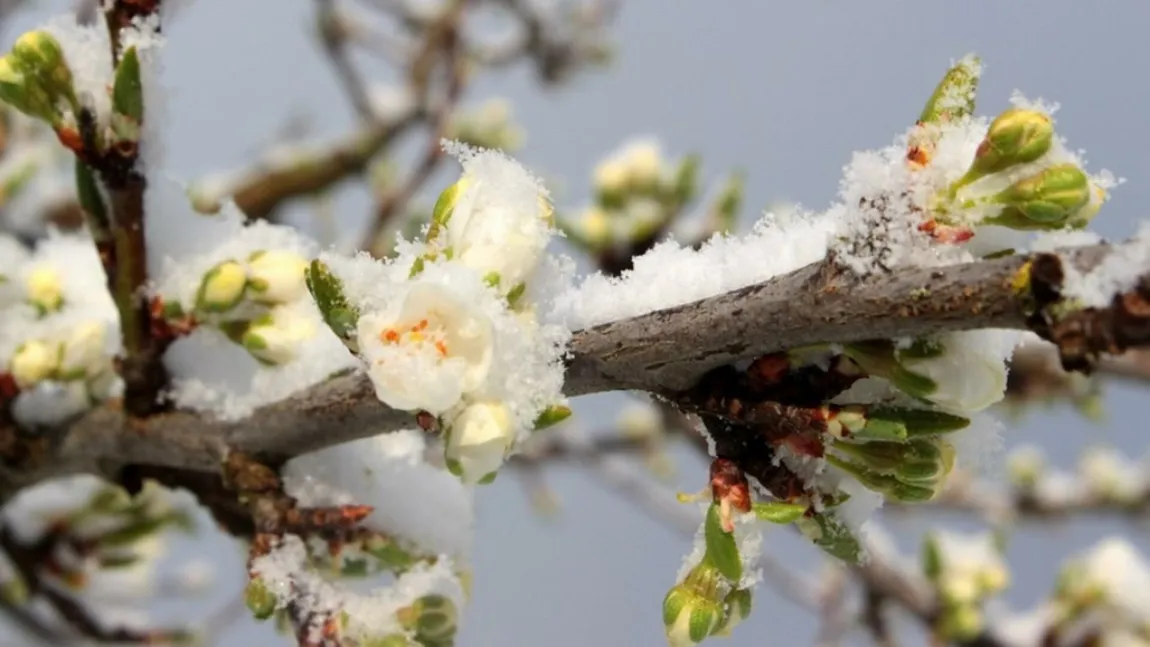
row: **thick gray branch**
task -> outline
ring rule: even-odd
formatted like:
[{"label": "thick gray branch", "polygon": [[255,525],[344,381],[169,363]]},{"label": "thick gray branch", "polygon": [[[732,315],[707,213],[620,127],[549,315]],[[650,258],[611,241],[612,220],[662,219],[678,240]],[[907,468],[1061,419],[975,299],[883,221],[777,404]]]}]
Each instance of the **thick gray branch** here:
[{"label": "thick gray branch", "polygon": [[[673,391],[687,387],[713,367],[814,343],[836,343],[981,328],[1026,328],[1027,312],[1011,282],[1029,256],[1010,257],[942,268],[910,269],[862,280],[837,272],[831,263],[817,263],[769,281],[685,305],[579,331],[573,338],[565,393],[572,396],[615,390]],[[415,425],[414,415],[392,410],[377,401],[366,377],[353,373],[335,378],[287,400],[263,408],[242,423],[224,423],[186,412],[167,413],[132,422],[112,406],[96,410],[56,434],[42,467],[1,474],[9,489],[54,474],[78,470],[104,472],[126,463],[214,471],[229,447],[275,461],[345,442]],[[1061,260],[1084,271],[1096,266],[1113,248],[1107,244],[1060,251]]]}]

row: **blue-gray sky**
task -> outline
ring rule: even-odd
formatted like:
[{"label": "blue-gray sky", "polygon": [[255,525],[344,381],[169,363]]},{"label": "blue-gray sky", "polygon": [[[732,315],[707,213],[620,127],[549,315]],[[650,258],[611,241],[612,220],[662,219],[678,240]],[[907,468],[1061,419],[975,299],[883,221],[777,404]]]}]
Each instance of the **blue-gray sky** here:
[{"label": "blue-gray sky", "polygon": [[[1128,179],[1096,222],[1104,235],[1121,236],[1132,232],[1150,199],[1150,120],[1146,119],[1149,5],[1135,0],[1094,3],[1073,0],[953,3],[812,1],[787,3],[626,0],[613,33],[619,46],[617,63],[605,72],[579,76],[569,87],[543,92],[525,67],[488,75],[467,91],[468,102],[491,96],[508,96],[529,138],[519,157],[537,172],[563,179],[572,204],[583,202],[593,162],[631,135],[656,134],[670,153],[701,152],[709,178],[736,167],[747,170],[749,209],[785,198],[817,209],[832,200],[842,168],[854,150],[883,146],[909,124],[951,60],[975,50],[987,64],[980,90],[980,112],[993,113],[1005,108],[1012,89],[1062,103],[1057,126],[1075,148],[1086,148],[1091,170],[1105,167]],[[688,539],[652,521],[574,468],[556,467],[550,480],[565,505],[560,518],[546,523],[533,516],[513,478],[479,492],[474,601],[465,613],[460,647],[511,645],[560,647],[662,645],[660,602],[690,544]],[[240,166],[293,109],[311,113],[319,134],[337,136],[352,126],[352,114],[311,36],[311,3],[304,0],[199,0],[165,30],[170,39],[165,80],[172,90],[168,152],[170,171],[190,178],[222,167]],[[1144,446],[1139,429],[1145,395],[1132,387],[1109,388],[1110,422],[1091,427],[1067,409],[1035,414],[1008,432],[1007,442],[1041,442],[1064,464],[1086,443],[1104,439],[1141,454]],[[1026,604],[1049,587],[1059,557],[1107,532],[1132,532],[1131,526],[1097,520],[1021,533],[1010,552],[1018,571],[1009,600]],[[810,644],[817,626],[812,618],[766,590],[757,597],[755,614],[723,645]],[[812,552],[781,532],[767,540],[767,549],[804,568],[815,564]],[[269,630],[243,621],[224,635],[221,646],[268,644]],[[680,486],[695,490],[704,480],[704,463],[682,455]],[[336,202],[349,218],[369,207],[353,190]],[[892,528],[909,549],[922,525],[896,524]],[[64,3],[50,2],[19,23],[30,27]],[[608,409],[584,405],[578,412],[592,423]],[[3,35],[7,43],[18,34],[15,25]]]}]

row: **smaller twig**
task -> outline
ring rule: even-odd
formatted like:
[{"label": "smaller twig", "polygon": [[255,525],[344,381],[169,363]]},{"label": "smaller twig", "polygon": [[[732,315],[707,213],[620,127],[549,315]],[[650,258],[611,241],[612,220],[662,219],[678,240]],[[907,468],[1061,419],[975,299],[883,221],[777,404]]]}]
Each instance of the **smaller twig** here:
[{"label": "smaller twig", "polygon": [[820,594],[820,629],[815,641],[816,647],[836,647],[841,645],[852,628],[852,618],[848,608],[848,580],[844,569],[837,565],[827,564],[828,572],[822,583]]},{"label": "smaller twig", "polygon": [[344,90],[362,121],[373,121],[376,117],[368,91],[364,80],[352,62],[346,46],[349,38],[348,27],[334,0],[316,0],[317,18],[321,41],[328,58],[333,66]]}]

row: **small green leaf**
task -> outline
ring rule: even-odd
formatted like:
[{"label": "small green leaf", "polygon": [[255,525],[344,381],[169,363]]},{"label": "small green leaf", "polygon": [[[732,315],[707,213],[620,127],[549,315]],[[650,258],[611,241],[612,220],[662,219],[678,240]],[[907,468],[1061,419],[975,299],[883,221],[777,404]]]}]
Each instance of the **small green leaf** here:
[{"label": "small green leaf", "polygon": [[941,552],[936,539],[933,533],[928,533],[924,536],[922,552],[922,569],[925,576],[932,582],[936,582],[940,576],[942,571],[943,565]]},{"label": "small green leaf", "polygon": [[938,385],[929,378],[910,371],[898,361],[896,348],[891,341],[867,341],[844,346],[844,353],[870,375],[887,379],[904,392],[914,397],[925,398],[937,391]]},{"label": "small green leaf", "polygon": [[141,124],[144,116],[144,105],[140,66],[136,47],[128,48],[123,54],[115,73],[112,95],[112,106],[115,113],[129,118],[136,124]]},{"label": "small green leaf", "polygon": [[694,199],[698,191],[698,178],[701,161],[699,155],[688,155],[680,164],[675,173],[672,196],[676,204],[683,205]]},{"label": "small green leaf", "polygon": [[80,205],[84,211],[90,228],[94,234],[106,234],[109,221],[107,211],[94,173],[90,167],[78,158],[75,159],[75,176],[77,196]]},{"label": "small green leaf", "polygon": [[572,414],[570,407],[563,405],[553,405],[546,408],[536,419],[534,425],[534,430],[537,431],[545,429],[555,425],[569,418]]},{"label": "small green leaf", "polygon": [[306,284],[328,327],[354,351],[354,343],[359,315],[359,311],[348,302],[343,292],[342,282],[333,274],[325,263],[317,259],[312,261],[305,273]]},{"label": "small green leaf", "polygon": [[824,512],[811,516],[802,518],[795,523],[800,532],[826,553],[850,564],[860,564],[863,552],[861,545],[851,531],[834,514]]},{"label": "small green leaf", "polygon": [[526,288],[526,283],[521,282],[510,290],[507,295],[507,298],[509,306],[514,307],[520,298],[524,295]]},{"label": "small green leaf", "polygon": [[963,429],[969,426],[970,420],[964,417],[935,410],[892,407],[876,407],[867,412],[868,426],[871,420],[900,424],[904,426],[908,437],[943,434]]},{"label": "small green leaf", "polygon": [[733,533],[729,533],[723,530],[719,514],[719,508],[718,504],[712,504],[708,509],[705,521],[704,532],[706,548],[705,559],[709,560],[725,578],[733,582],[738,582],[742,575],[742,564],[738,549]]},{"label": "small green leaf", "polygon": [[759,519],[773,523],[783,525],[793,523],[803,516],[808,509],[807,505],[781,502],[755,502],[753,506],[753,511]]},{"label": "small green leaf", "polygon": [[980,71],[980,61],[977,57],[967,56],[949,69],[939,83],[921,112],[919,120],[924,123],[939,123],[953,120],[973,114]]}]

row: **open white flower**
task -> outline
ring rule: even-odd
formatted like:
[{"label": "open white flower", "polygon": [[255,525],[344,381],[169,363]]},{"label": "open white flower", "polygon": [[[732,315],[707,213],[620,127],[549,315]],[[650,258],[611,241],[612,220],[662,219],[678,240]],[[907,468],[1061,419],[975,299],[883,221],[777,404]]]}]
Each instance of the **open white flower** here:
[{"label": "open white flower", "polygon": [[357,329],[358,343],[378,398],[393,408],[412,411],[423,410],[438,415],[456,405],[464,394],[479,387],[488,375],[493,355],[493,325],[485,314],[462,301],[444,286],[417,282],[408,286],[406,294],[388,311],[361,315]]},{"label": "open white flower", "polygon": [[449,464],[464,483],[474,484],[498,470],[516,435],[512,419],[506,406],[498,402],[482,402],[468,405],[452,423],[446,447],[445,456]]}]

